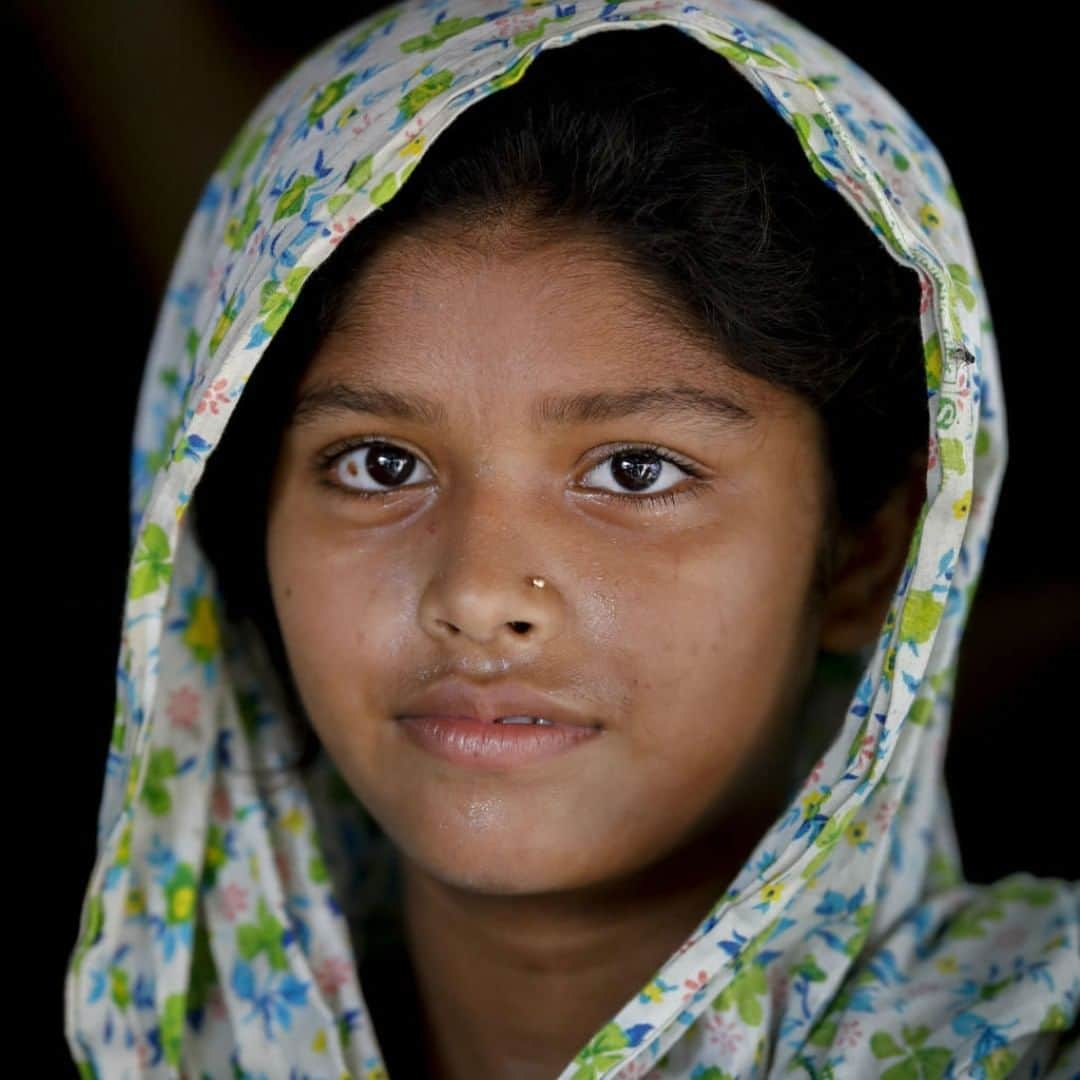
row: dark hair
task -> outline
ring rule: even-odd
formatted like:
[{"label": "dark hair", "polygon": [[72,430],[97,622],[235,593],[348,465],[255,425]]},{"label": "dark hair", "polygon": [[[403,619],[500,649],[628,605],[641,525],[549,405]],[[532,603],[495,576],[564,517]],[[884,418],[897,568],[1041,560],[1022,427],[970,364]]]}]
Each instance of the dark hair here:
[{"label": "dark hair", "polygon": [[[802,396],[823,416],[830,484],[826,549],[838,523],[855,529],[867,522],[926,450],[929,429],[917,273],[897,262],[852,206],[814,174],[795,133],[729,63],[676,28],[654,27],[632,33],[602,33],[538,54],[519,82],[470,105],[431,145],[395,197],[350,232],[305,283],[292,309],[255,369],[194,494],[194,521],[202,547],[216,569],[228,617],[257,627],[293,705],[300,710],[270,597],[265,562],[266,507],[271,476],[296,387],[321,338],[333,327],[367,258],[387,236],[437,226],[442,242],[525,247],[560,234],[588,232],[633,273],[645,299],[704,339],[737,368]],[[301,763],[317,750],[310,731]]]}]

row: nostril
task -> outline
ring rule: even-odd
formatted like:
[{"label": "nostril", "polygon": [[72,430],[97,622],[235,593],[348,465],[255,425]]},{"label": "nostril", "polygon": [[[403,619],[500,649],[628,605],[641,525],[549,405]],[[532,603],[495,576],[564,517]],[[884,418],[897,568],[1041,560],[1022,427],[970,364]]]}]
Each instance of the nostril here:
[{"label": "nostril", "polygon": [[510,623],[511,628],[518,633],[526,633],[530,625],[528,622],[520,621],[515,621]]}]

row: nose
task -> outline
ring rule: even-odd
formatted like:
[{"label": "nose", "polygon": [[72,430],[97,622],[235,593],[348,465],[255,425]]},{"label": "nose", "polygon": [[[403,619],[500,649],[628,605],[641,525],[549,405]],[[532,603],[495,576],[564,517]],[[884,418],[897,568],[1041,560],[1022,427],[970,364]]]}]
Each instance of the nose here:
[{"label": "nose", "polygon": [[[532,649],[559,633],[565,614],[553,573],[542,556],[530,554],[551,549],[542,539],[535,517],[523,512],[521,500],[507,500],[513,504],[498,514],[491,512],[491,502],[481,497],[473,502],[473,513],[446,516],[438,527],[447,530],[444,558],[422,594],[419,615],[423,630],[443,643],[464,642],[515,650]],[[515,518],[515,527],[506,526],[506,515]],[[486,501],[488,509],[479,513],[479,502]],[[533,584],[540,577],[544,587]]]}]

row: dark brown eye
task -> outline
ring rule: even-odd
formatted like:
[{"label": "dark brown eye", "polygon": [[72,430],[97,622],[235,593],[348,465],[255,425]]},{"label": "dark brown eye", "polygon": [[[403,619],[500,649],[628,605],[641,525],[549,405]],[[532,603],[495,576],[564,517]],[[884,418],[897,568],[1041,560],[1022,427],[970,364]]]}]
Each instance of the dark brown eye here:
[{"label": "dark brown eye", "polygon": [[610,458],[612,475],[631,490],[638,491],[646,489],[657,480],[663,468],[663,460],[654,451],[621,451]]},{"label": "dark brown eye", "polygon": [[330,463],[341,484],[353,491],[361,493],[378,493],[380,489],[393,489],[402,485],[415,473],[419,460],[415,455],[401,447],[385,442],[372,442],[352,447],[340,452]]}]

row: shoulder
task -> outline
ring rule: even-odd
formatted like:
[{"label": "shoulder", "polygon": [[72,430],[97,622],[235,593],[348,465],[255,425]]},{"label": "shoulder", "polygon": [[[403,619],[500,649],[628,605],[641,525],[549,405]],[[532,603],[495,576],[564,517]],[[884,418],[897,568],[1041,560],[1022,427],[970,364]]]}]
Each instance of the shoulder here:
[{"label": "shoulder", "polygon": [[960,884],[926,899],[876,939],[852,969],[824,1013],[817,1018],[789,1065],[813,1077],[881,1076],[885,1080],[968,1077],[993,1080],[1009,1076],[1039,1077],[1075,1076],[1065,1058],[1076,1053],[1074,1038],[1080,1004],[1080,885],[1018,873],[991,885]]}]

